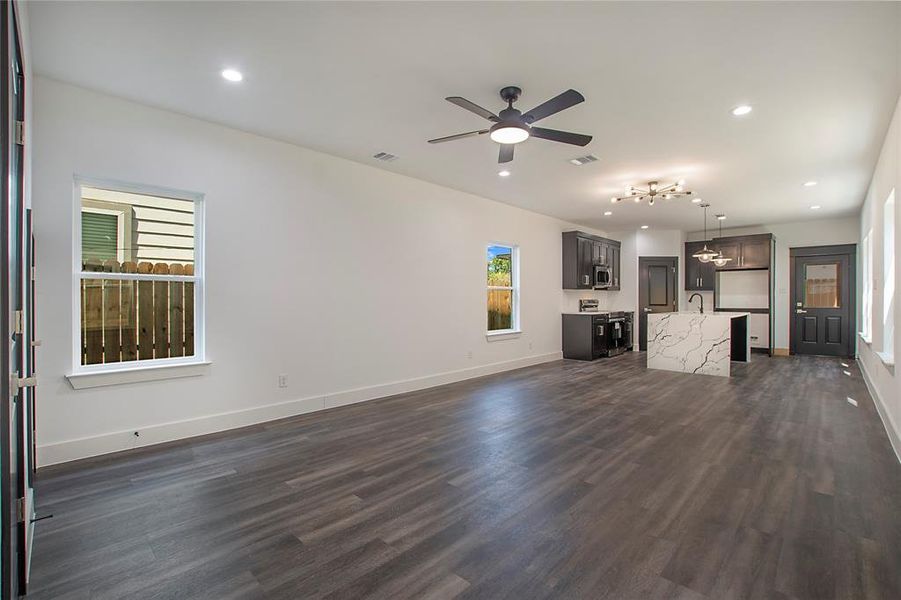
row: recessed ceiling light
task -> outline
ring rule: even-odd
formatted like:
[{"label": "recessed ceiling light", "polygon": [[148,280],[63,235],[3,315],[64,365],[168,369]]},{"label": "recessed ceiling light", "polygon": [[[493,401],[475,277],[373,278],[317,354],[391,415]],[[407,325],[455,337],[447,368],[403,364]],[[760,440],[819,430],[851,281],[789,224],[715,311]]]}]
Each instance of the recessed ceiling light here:
[{"label": "recessed ceiling light", "polygon": [[815,181],[808,181],[803,184],[806,187],[812,187],[817,185],[817,182]]},{"label": "recessed ceiling light", "polygon": [[611,216],[613,214],[612,211],[605,211],[604,214],[604,216]]},{"label": "recessed ceiling light", "polygon": [[507,170],[502,170],[498,172],[498,175],[501,177],[507,177],[511,175],[511,172]]},{"label": "recessed ceiling light", "polygon": [[645,230],[649,228],[649,226],[647,225],[642,225],[640,228],[643,230]]},{"label": "recessed ceiling light", "polygon": [[691,200],[693,204],[694,203],[697,204],[702,202],[702,198],[698,197],[696,197]]},{"label": "recessed ceiling light", "polygon": [[822,207],[819,205],[813,205],[809,207],[811,208],[809,209],[814,210],[818,210]]},{"label": "recessed ceiling light", "polygon": [[725,215],[719,214],[721,215],[716,215],[716,218],[719,220],[724,220],[726,219],[726,215]]},{"label": "recessed ceiling light", "polygon": [[239,70],[228,68],[221,71],[221,76],[228,81],[233,82],[241,82],[243,79],[243,75]]},{"label": "recessed ceiling light", "polygon": [[751,105],[740,105],[733,108],[731,112],[733,116],[743,116],[749,114],[753,110]]}]

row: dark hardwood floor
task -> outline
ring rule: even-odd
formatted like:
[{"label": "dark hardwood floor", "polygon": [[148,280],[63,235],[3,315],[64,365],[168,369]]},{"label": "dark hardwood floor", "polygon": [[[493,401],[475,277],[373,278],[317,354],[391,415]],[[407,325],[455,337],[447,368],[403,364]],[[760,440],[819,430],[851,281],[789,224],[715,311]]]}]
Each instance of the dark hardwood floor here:
[{"label": "dark hardwood floor", "polygon": [[733,379],[645,370],[643,353],[589,363],[562,361],[170,445],[41,470],[37,479],[38,511],[56,516],[37,525],[30,598],[569,598],[580,599],[683,598],[901,598],[901,470],[855,363],[844,376],[840,359],[755,356],[750,364],[734,364]]}]

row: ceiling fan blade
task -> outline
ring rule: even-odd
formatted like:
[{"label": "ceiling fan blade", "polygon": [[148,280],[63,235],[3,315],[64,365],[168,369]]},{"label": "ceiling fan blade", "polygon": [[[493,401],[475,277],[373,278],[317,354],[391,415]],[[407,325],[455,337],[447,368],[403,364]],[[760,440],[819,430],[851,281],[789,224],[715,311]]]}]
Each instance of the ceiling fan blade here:
[{"label": "ceiling fan blade", "polygon": [[580,146],[584,146],[591,142],[592,136],[551,129],[536,127],[531,127],[530,132],[531,136],[542,139]]},{"label": "ceiling fan blade", "polygon": [[580,103],[585,100],[583,95],[572,89],[570,89],[525,113],[523,117],[526,122],[531,123],[547,117]]},{"label": "ceiling fan blade", "polygon": [[439,138],[428,140],[428,143],[438,143],[450,141],[464,138],[472,136],[485,134],[490,130],[485,129],[483,130],[479,130],[456,134]]},{"label": "ceiling fan blade", "polygon": [[446,100],[460,107],[470,111],[484,118],[495,122],[499,121],[499,117],[495,114],[487,110],[464,98],[457,96],[453,96],[451,97],[447,97]]},{"label": "ceiling fan blade", "polygon": [[509,162],[513,160],[515,144],[501,144],[500,146],[498,163],[505,163]]}]

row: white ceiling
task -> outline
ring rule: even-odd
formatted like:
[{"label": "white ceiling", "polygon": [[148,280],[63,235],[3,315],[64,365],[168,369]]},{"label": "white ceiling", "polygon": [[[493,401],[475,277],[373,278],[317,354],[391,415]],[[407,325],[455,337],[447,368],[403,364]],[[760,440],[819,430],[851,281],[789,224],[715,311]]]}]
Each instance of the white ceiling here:
[{"label": "white ceiling", "polygon": [[[852,214],[862,201],[899,89],[899,4],[890,3],[438,3],[130,3],[37,2],[29,5],[36,73],[283,140],[593,227],[617,231],[639,225],[698,230],[702,214],[686,200],[611,206],[609,198],[630,184],[686,178],[691,189],[711,203],[711,212],[726,212],[730,227]],[[583,93],[588,101],[542,122],[542,126],[592,134],[595,139],[586,149],[533,139],[518,146],[510,178],[498,178],[497,145],[484,136],[438,145],[427,145],[426,139],[481,128],[488,122],[443,100],[459,94],[495,112],[503,107],[496,91],[510,83],[524,88],[520,108],[525,110],[571,87]],[[228,84],[218,74],[226,66],[239,68],[246,75],[242,84]],[[729,109],[746,101],[754,106],[753,114],[738,120]],[[566,160],[589,152],[600,161],[577,168]],[[384,165],[370,157],[383,150],[401,159]],[[801,187],[807,179],[820,182],[815,188]]]}]

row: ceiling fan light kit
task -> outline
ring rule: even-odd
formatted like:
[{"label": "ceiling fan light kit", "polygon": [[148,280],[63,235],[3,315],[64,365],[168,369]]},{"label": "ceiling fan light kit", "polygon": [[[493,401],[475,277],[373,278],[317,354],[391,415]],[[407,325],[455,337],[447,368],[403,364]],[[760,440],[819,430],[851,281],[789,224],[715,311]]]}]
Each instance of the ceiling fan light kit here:
[{"label": "ceiling fan light kit", "polygon": [[624,200],[633,199],[635,203],[639,203],[643,200],[647,199],[650,206],[654,206],[655,200],[659,197],[667,200],[675,198],[692,196],[693,192],[684,189],[685,181],[680,180],[674,183],[661,187],[658,181],[651,181],[647,183],[648,187],[644,189],[633,186],[628,186],[624,196],[610,198],[612,203],[618,203]]},{"label": "ceiling fan light kit", "polygon": [[498,163],[505,163],[513,160],[515,144],[521,143],[531,137],[580,146],[585,146],[592,140],[592,136],[532,126],[533,123],[583,102],[585,98],[578,92],[571,89],[524,113],[513,107],[513,103],[517,101],[523,91],[517,86],[507,86],[500,90],[500,96],[507,103],[507,107],[496,114],[459,96],[446,97],[446,100],[494,123],[490,128],[472,131],[428,140],[429,143],[440,143],[489,133],[489,137],[495,142],[501,145]]}]

